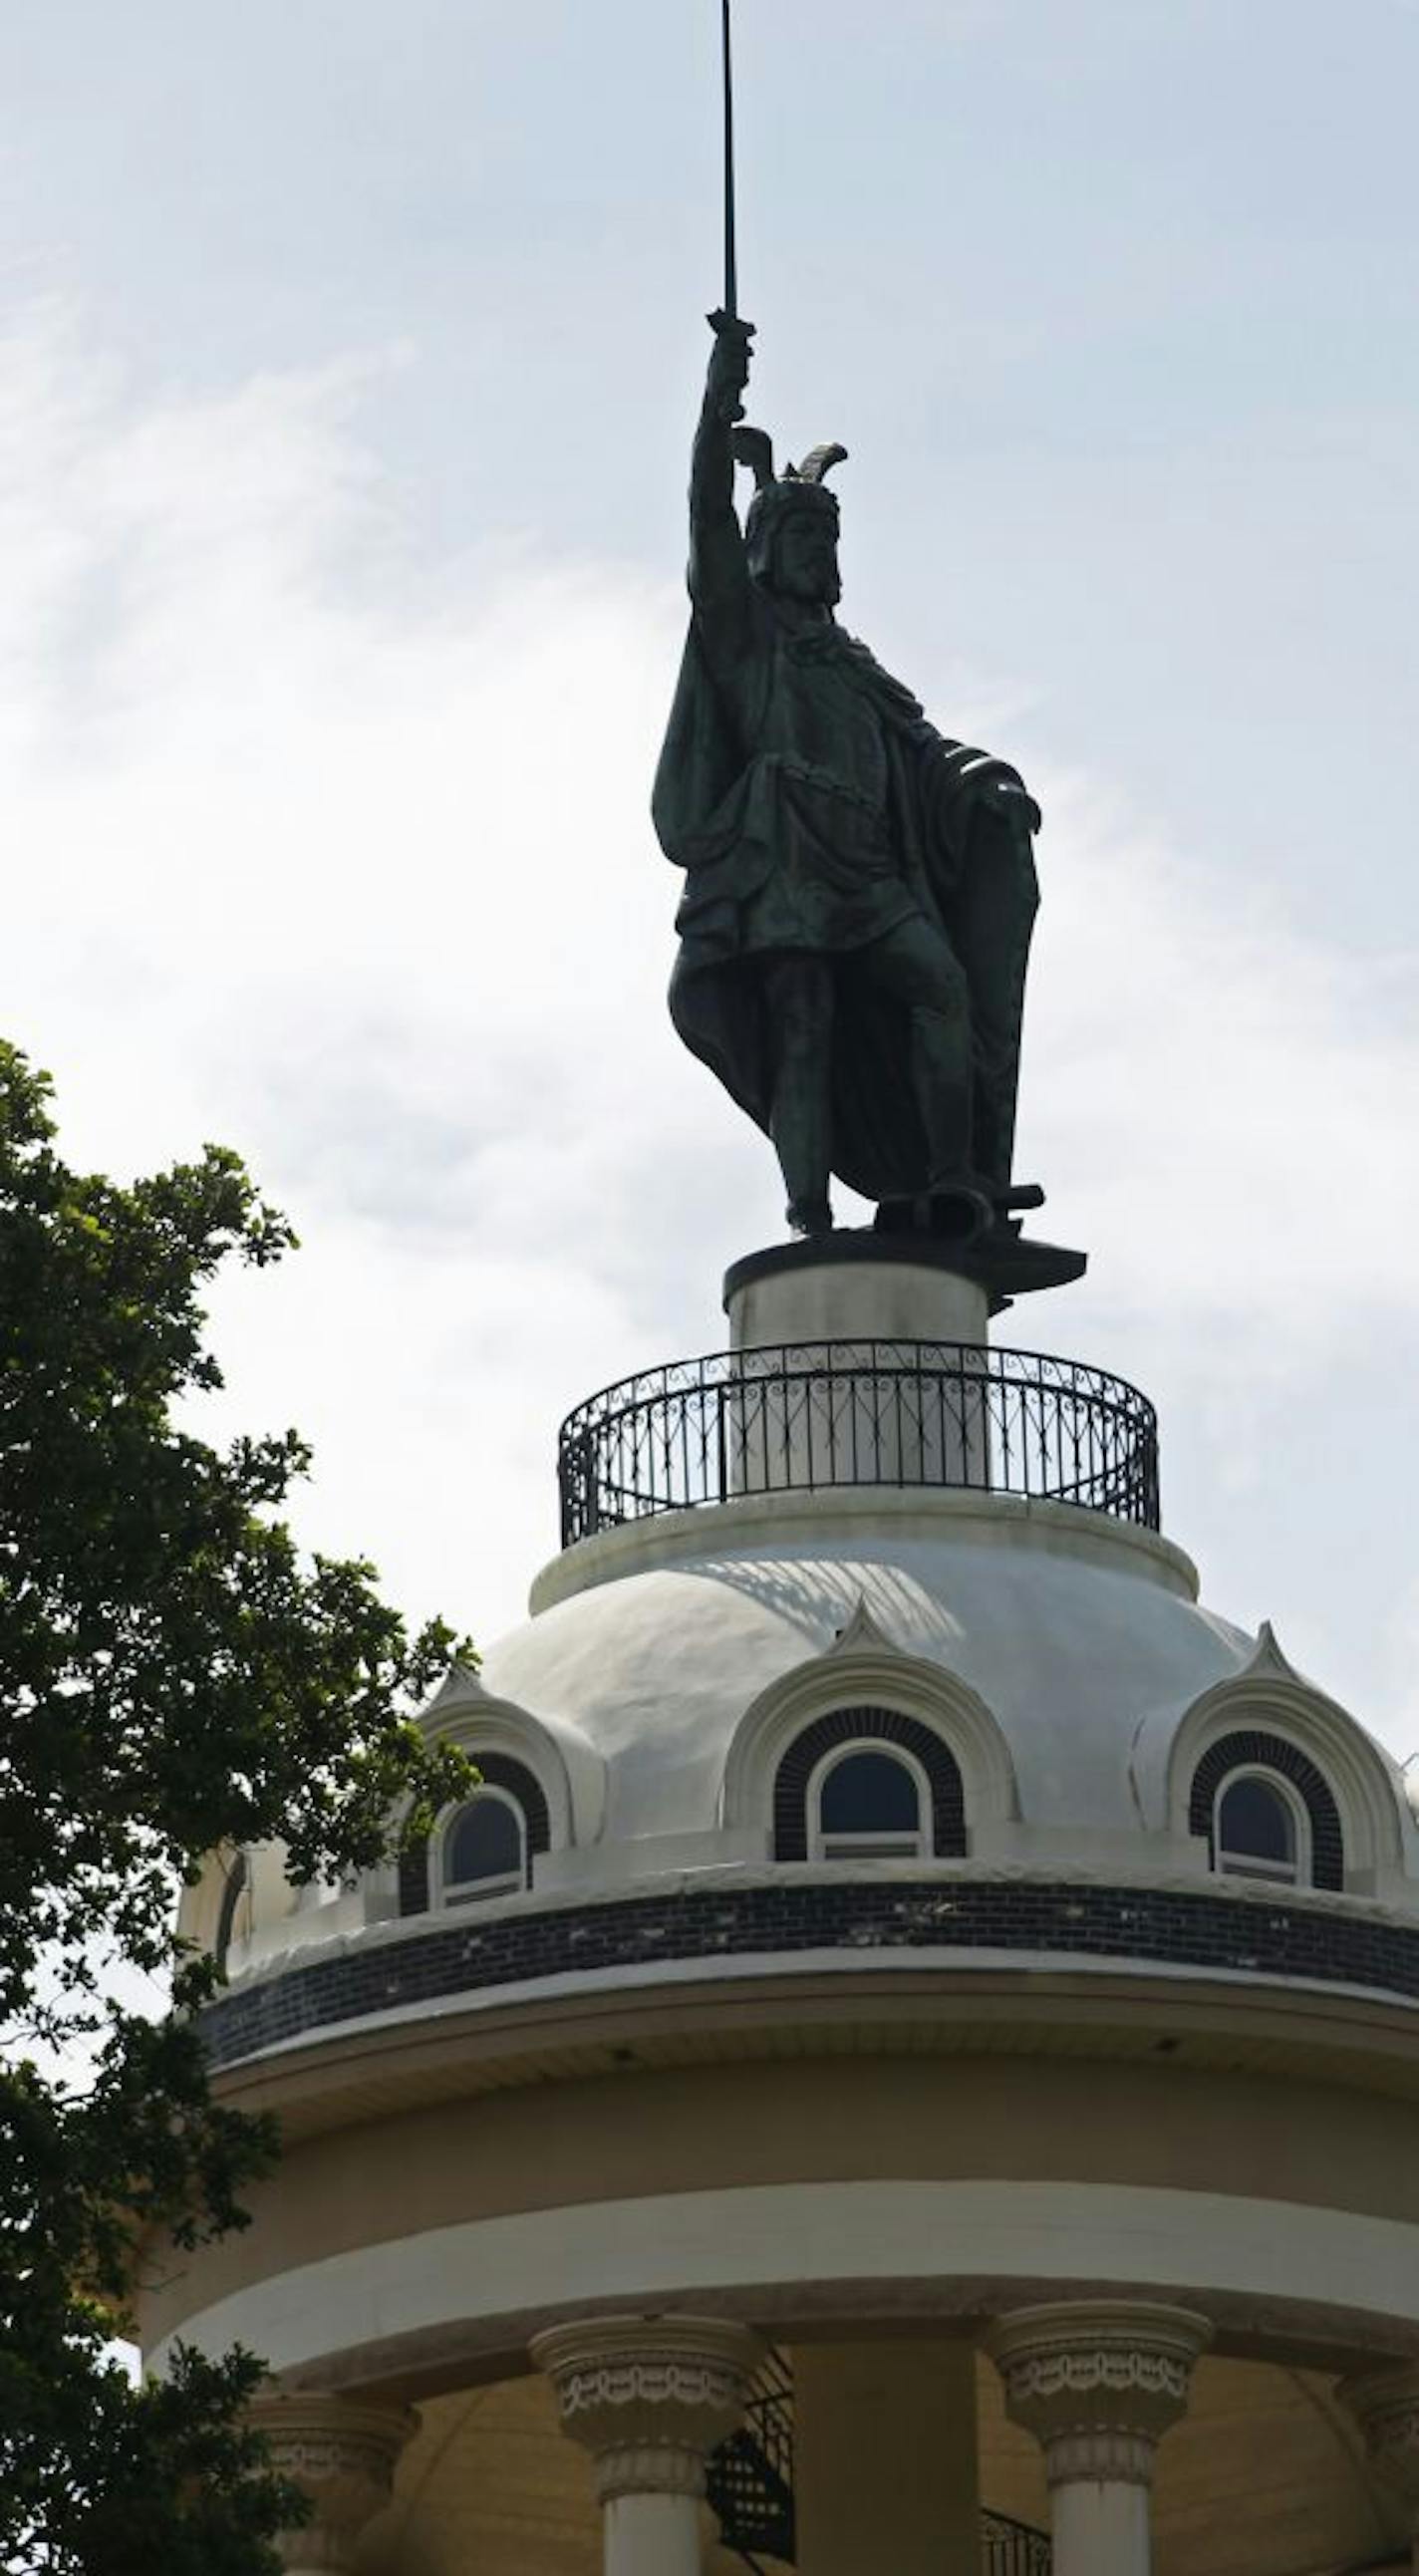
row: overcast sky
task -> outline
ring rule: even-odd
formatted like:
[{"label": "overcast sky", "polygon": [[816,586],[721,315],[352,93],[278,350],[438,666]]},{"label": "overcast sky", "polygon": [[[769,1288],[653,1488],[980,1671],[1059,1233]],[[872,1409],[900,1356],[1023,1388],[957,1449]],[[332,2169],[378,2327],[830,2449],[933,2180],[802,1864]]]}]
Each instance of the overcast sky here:
[{"label": "overcast sky", "polygon": [[[318,1449],[299,1523],[314,1543],[372,1553],[401,1603],[495,1635],[555,1542],[554,1427],[578,1396],[635,1366],[721,1345],[723,1267],[781,1230],[771,1153],[675,1041],[662,1006],[677,885],[650,836],[647,791],[680,643],[686,451],[719,280],[714,0],[241,0],[10,0],[0,22],[5,338],[0,398],[0,783],[8,857],[0,1025],[54,1072],[70,1155],[128,1173],[219,1139],[239,1146],[304,1236],[299,1258],[222,1296],[215,1321],[231,1387],[213,1422],[302,1426]],[[1005,1334],[1134,1376],[1161,1404],[1166,1526],[1202,1563],[1206,1598],[1249,1625],[1271,1615],[1286,1650],[1406,1755],[1418,1742],[1419,1034],[1411,626],[1419,593],[1418,8],[1405,0],[941,0],[739,0],[742,296],[761,333],[751,410],[788,454],[841,437],[846,622],[917,689],[938,721],[1017,760],[1046,809],[1019,1165],[1051,1193],[1045,1232],[1090,1248],[1087,1282],[1015,1309]]]}]

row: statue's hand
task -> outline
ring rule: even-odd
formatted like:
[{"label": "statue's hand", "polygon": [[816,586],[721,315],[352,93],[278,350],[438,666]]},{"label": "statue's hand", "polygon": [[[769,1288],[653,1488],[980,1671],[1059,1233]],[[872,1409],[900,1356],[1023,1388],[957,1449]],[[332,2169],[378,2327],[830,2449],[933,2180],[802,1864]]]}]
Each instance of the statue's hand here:
[{"label": "statue's hand", "polygon": [[740,398],[748,379],[752,353],[751,345],[756,325],[718,310],[707,318],[716,337],[708,370],[707,401],[721,421],[730,426],[743,418],[744,406]]}]

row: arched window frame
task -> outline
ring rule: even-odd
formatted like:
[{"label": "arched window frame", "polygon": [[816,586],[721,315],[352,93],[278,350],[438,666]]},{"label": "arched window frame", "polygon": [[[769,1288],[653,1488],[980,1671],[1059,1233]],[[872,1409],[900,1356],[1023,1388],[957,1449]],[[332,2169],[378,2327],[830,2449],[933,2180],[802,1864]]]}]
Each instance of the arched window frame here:
[{"label": "arched window frame", "polygon": [[[808,1857],[815,1862],[831,1862],[858,1859],[922,1860],[931,1857],[932,1785],[922,1764],[904,1745],[880,1736],[862,1735],[831,1747],[816,1763],[807,1782]],[[832,1774],[848,1758],[866,1753],[894,1763],[911,1777],[917,1800],[917,1827],[913,1834],[825,1832],[822,1820],[822,1794]]]},{"label": "arched window frame", "polygon": [[813,1776],[823,1761],[844,1750],[882,1748],[910,1754],[927,1785],[923,1858],[963,1858],[967,1849],[962,1772],[950,1746],[933,1727],[894,1706],[854,1703],[829,1707],[798,1729],[785,1744],[773,1777],[774,1858],[799,1862],[809,1859],[816,1810],[810,1791]]},{"label": "arched window frame", "polygon": [[1202,1843],[1202,1866],[1208,1866],[1213,1791],[1219,1778],[1243,1761],[1261,1760],[1292,1778],[1311,1816],[1311,1887],[1319,1894],[1340,1892],[1386,1896],[1408,1904],[1419,1875],[1419,1826],[1409,1810],[1396,1766],[1352,1714],[1321,1693],[1289,1665],[1270,1626],[1264,1622],[1250,1659],[1240,1671],[1210,1686],[1183,1708],[1164,1702],[1142,1718],[1130,1756],[1131,1783],[1145,1827]]},{"label": "arched window frame", "polygon": [[[437,1903],[440,1909],[463,1907],[526,1891],[529,1882],[529,1820],[524,1803],[512,1788],[486,1781],[442,1819],[436,1841]],[[468,1881],[454,1881],[448,1876],[447,1857],[461,1820],[470,1809],[485,1802],[495,1802],[509,1810],[517,1823],[519,1859],[516,1871]]]},{"label": "arched window frame", "polygon": [[[882,1635],[861,1601],[835,1645],[772,1681],[745,1710],[729,1747],[721,1788],[719,1822],[732,1832],[764,1831],[770,1857],[782,1863],[807,1859],[806,1779],[820,1755],[848,1737],[880,1730],[836,1723],[844,1711],[872,1709],[888,1719],[881,1733],[920,1756],[923,1742],[931,1754],[922,1767],[943,1770],[943,1797],[932,1796],[931,1862],[964,1858],[975,1830],[1015,1821],[1020,1811],[1009,1749],[997,1719],[975,1690],[941,1665],[903,1653]],[[800,1774],[800,1746],[819,1727],[825,1730]]]},{"label": "arched window frame", "polygon": [[[545,1726],[510,1703],[494,1702],[465,1680],[460,1695],[447,1688],[432,1705],[426,1721],[428,1733],[436,1732],[467,1753],[484,1787],[504,1790],[519,1802],[526,1820],[525,1885],[531,1885],[540,1855],[567,1847],[572,1838],[571,1800],[565,1765]],[[440,1871],[445,1814],[438,1819],[431,1837],[406,1846],[397,1863],[397,1911],[406,1919],[442,1910]]]},{"label": "arched window frame", "polygon": [[1346,1886],[1345,1824],[1328,1769],[1321,1768],[1292,1738],[1268,1727],[1233,1727],[1215,1735],[1194,1762],[1189,1793],[1189,1830],[1207,1839],[1212,1868],[1218,1870],[1215,1837],[1216,1801],[1222,1783],[1249,1770],[1265,1777],[1275,1787],[1288,1791],[1305,1810],[1308,1875],[1287,1883],[1337,1893]]},{"label": "arched window frame", "polygon": [[[1280,1887],[1309,1887],[1313,1882],[1312,1820],[1309,1807],[1293,1782],[1272,1765],[1256,1761],[1238,1762],[1225,1773],[1213,1792],[1210,1845],[1212,1865],[1218,1875],[1242,1878]],[[1221,1834],[1221,1813],[1228,1791],[1249,1779],[1261,1783],[1286,1811],[1291,1823],[1294,1858],[1290,1866],[1264,1860],[1259,1856],[1225,1851]]]}]

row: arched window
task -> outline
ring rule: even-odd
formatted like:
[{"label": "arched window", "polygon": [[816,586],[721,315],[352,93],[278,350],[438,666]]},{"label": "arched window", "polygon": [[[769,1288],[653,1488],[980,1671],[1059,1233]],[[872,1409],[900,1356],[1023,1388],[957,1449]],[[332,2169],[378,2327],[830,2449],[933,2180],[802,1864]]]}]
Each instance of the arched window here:
[{"label": "arched window", "polygon": [[1189,1802],[1189,1829],[1194,1835],[1207,1836],[1216,1870],[1338,1892],[1345,1885],[1345,1854],[1339,1807],[1328,1781],[1315,1763],[1288,1739],[1268,1730],[1247,1728],[1234,1731],[1214,1741],[1201,1756],[1193,1776]]},{"label": "arched window", "polygon": [[519,1802],[505,1790],[485,1786],[451,1817],[443,1834],[440,1891],[444,1905],[459,1905],[521,1890],[526,1882],[527,1823]]},{"label": "arched window", "polygon": [[1309,1819],[1302,1801],[1276,1775],[1253,1769],[1233,1773],[1221,1784],[1215,1800],[1212,1841],[1216,1868],[1224,1874],[1253,1877],[1284,1884],[1305,1884],[1309,1878]]},{"label": "arched window", "polygon": [[893,1750],[858,1744],[829,1755],[810,1783],[811,1848],[814,1859],[920,1858],[924,1850],[922,1822],[926,1784],[911,1759]]},{"label": "arched window", "polygon": [[[529,1884],[532,1861],[550,1847],[550,1820],[546,1794],[529,1765],[508,1754],[474,1744],[470,1749],[481,1783],[473,1798],[451,1816],[431,1844],[420,1842],[406,1848],[399,1861],[400,1915],[424,1914],[432,1905],[462,1903],[522,1889]],[[469,1823],[456,1850],[453,1839],[487,1799],[501,1805],[501,1815],[489,1809]],[[472,1869],[472,1876],[453,1877],[454,1870]]]},{"label": "arched window", "polygon": [[834,1710],[804,1725],[783,1753],[775,1773],[773,1796],[775,1858],[783,1861],[870,1855],[875,1844],[878,1856],[949,1857],[965,1853],[964,1791],[960,1770],[948,1746],[930,1725],[893,1709],[859,1706]]}]

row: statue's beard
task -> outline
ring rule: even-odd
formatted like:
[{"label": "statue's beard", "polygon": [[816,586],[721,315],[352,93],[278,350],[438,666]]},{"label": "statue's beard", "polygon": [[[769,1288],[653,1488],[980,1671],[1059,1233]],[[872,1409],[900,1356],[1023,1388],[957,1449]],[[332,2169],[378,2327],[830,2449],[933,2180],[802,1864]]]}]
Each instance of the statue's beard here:
[{"label": "statue's beard", "polygon": [[766,586],[780,598],[791,600],[800,605],[834,607],[841,598],[841,582],[835,567],[820,578],[789,581],[770,579]]}]

